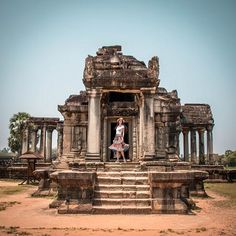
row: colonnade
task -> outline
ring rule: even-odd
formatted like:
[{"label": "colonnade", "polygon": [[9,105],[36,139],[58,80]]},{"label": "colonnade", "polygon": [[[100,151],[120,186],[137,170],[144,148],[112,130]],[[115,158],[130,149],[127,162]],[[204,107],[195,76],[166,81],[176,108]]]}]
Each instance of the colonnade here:
[{"label": "colonnade", "polygon": [[[189,161],[193,163],[200,164],[213,164],[213,134],[212,136],[213,125],[206,125],[208,126],[198,127],[185,127],[182,129],[183,137],[183,145],[184,161]],[[207,147],[205,147],[205,131],[207,135]],[[197,134],[198,136],[198,155],[199,159],[197,161]],[[206,149],[206,154],[207,160],[205,157],[205,151]],[[190,139],[190,144],[189,145],[189,141]],[[190,134],[190,138],[189,137]]]},{"label": "colonnade", "polygon": [[[57,124],[50,125],[46,123],[42,124],[39,125],[30,123],[24,131],[23,133],[22,146],[22,154],[29,151],[34,152],[39,151],[40,155],[43,157],[45,162],[51,162],[52,160],[52,134],[54,130],[57,130],[58,135],[57,142],[57,156],[61,156],[63,147],[62,146],[63,137],[62,136],[63,129],[61,125],[57,125]],[[39,149],[38,151],[37,149],[37,145],[38,141],[40,142]]]}]

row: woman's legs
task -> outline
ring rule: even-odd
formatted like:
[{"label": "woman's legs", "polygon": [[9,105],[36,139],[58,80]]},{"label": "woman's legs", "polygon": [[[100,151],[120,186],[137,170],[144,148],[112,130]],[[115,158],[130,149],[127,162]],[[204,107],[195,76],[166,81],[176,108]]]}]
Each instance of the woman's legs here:
[{"label": "woman's legs", "polygon": [[121,154],[123,158],[124,162],[126,162],[125,156],[124,155],[124,151],[121,151]]},{"label": "woman's legs", "polygon": [[119,162],[120,152],[118,151],[116,151],[116,158],[117,158],[116,162]]},{"label": "woman's legs", "polygon": [[124,162],[126,162],[125,156],[124,155],[124,151],[116,151],[116,158],[117,158],[116,162],[119,162],[120,153],[123,158]]}]

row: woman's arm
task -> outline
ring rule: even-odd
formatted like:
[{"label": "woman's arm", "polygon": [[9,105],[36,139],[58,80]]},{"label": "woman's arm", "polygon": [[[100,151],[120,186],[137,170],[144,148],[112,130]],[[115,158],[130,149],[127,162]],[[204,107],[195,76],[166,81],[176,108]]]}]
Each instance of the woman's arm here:
[{"label": "woman's arm", "polygon": [[123,126],[121,134],[122,134],[123,140],[124,138],[124,126]]}]

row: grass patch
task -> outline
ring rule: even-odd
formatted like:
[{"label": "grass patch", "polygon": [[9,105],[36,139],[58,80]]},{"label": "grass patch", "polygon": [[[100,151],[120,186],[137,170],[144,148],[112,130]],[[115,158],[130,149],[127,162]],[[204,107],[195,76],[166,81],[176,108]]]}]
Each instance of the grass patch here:
[{"label": "grass patch", "polygon": [[216,204],[217,206],[222,207],[236,207],[236,183],[205,183],[205,186],[206,190],[208,189],[217,193],[228,198],[227,200],[218,201]]},{"label": "grass patch", "polygon": [[200,227],[202,228],[196,228],[196,233],[199,233],[207,231],[208,230],[204,227]]},{"label": "grass patch", "polygon": [[236,170],[236,166],[230,166],[226,167],[225,165],[224,169],[229,170],[233,170],[231,169]]},{"label": "grass patch", "polygon": [[5,178],[7,179],[3,178],[0,180],[2,182],[18,183],[21,183],[22,181],[22,179],[15,179]]},{"label": "grass patch", "polygon": [[22,231],[21,232],[20,227],[12,226],[8,227],[1,227],[0,229],[7,234],[12,235],[10,234],[22,236],[27,236],[32,235],[32,234],[26,231]]},{"label": "grass patch", "polygon": [[0,197],[6,197],[8,195],[14,195],[20,193],[24,191],[30,187],[32,186],[18,185],[20,186],[2,186],[0,189]]},{"label": "grass patch", "polygon": [[13,201],[9,202],[0,202],[0,211],[6,210],[7,207],[10,207],[16,204],[20,204],[21,203],[16,201]]}]

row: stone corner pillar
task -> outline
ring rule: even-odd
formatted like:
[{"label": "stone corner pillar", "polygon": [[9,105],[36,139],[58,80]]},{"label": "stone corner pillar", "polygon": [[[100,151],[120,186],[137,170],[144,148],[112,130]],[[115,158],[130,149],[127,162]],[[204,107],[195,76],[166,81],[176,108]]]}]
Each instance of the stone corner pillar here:
[{"label": "stone corner pillar", "polygon": [[191,133],[191,163],[192,163],[196,164],[197,162],[197,148],[196,144],[197,146],[196,139],[196,128],[191,128],[190,135]]},{"label": "stone corner pillar", "polygon": [[63,152],[63,126],[61,123],[60,125],[58,124],[56,128],[57,132],[58,132],[57,143],[57,158],[60,158],[62,156]]},{"label": "stone corner pillar", "polygon": [[98,89],[92,89],[87,92],[89,101],[88,104],[88,123],[87,152],[85,158],[86,161],[101,161],[100,152],[101,129],[101,106],[100,102],[101,96],[101,91]]},{"label": "stone corner pillar", "polygon": [[41,127],[41,131],[40,144],[40,153],[43,158],[44,158],[44,162],[46,162],[46,124],[45,124]]},{"label": "stone corner pillar", "polygon": [[142,127],[139,128],[142,129],[142,144],[141,144],[143,148],[143,160],[153,160],[155,157],[155,127],[154,106],[154,99],[155,89],[153,88],[150,88],[146,89],[141,89],[142,95],[142,103],[140,107],[140,123]]},{"label": "stone corner pillar", "polygon": [[30,133],[31,139],[31,146],[30,151],[35,152],[36,152],[37,139],[37,135],[38,127],[37,125],[32,125],[31,130],[31,135]]},{"label": "stone corner pillar", "polygon": [[214,163],[213,156],[213,136],[212,132],[213,128],[213,125],[209,125],[206,127],[207,131],[207,155],[208,161],[210,165],[214,164],[213,161]]},{"label": "stone corner pillar", "polygon": [[46,153],[46,162],[51,162],[52,160],[52,133],[55,128],[56,127],[47,127],[47,138]]},{"label": "stone corner pillar", "polygon": [[22,143],[21,154],[23,154],[28,151],[29,151],[29,129],[27,126],[23,131]]},{"label": "stone corner pillar", "polygon": [[183,128],[183,139],[184,143],[183,141],[184,147],[184,161],[189,161],[189,142],[188,138],[189,130],[188,128]]},{"label": "stone corner pillar", "polygon": [[199,140],[199,163],[200,165],[204,165],[206,164],[205,161],[205,151],[204,136],[205,128],[198,128]]}]

